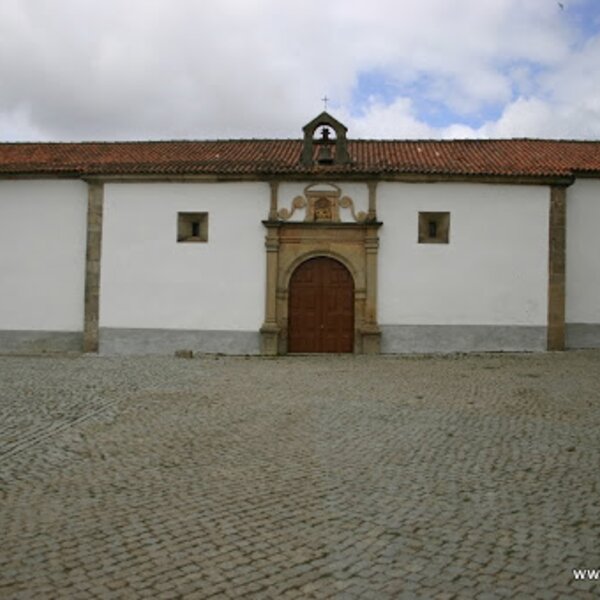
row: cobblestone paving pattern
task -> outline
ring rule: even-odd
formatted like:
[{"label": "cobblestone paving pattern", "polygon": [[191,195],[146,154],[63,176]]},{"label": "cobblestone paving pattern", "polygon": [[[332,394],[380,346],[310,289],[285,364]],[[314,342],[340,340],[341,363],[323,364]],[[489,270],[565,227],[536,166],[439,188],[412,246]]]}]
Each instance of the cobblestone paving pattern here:
[{"label": "cobblestone paving pattern", "polygon": [[574,581],[572,568],[600,568],[600,351],[539,354],[414,357],[307,356],[278,358],[210,357],[193,358],[0,357],[0,598],[177,598],[492,599],[501,598],[552,599],[600,597],[600,581]]}]

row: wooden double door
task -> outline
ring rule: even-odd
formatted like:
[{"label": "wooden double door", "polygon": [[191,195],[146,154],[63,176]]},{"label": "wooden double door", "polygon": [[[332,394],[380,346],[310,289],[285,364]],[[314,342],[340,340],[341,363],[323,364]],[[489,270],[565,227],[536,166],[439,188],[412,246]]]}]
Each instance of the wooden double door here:
[{"label": "wooden double door", "polygon": [[353,352],[354,340],[354,282],[351,274],[345,266],[336,260],[324,256],[305,261],[294,272],[289,283],[288,330],[288,352],[329,352],[334,353]]}]

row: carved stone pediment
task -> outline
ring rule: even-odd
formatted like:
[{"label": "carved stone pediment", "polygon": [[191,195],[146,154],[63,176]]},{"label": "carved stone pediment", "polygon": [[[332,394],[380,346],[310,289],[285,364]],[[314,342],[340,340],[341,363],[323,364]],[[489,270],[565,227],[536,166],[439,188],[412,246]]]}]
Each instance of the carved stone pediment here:
[{"label": "carved stone pediment", "polygon": [[340,209],[350,210],[353,220],[358,223],[364,223],[367,218],[367,213],[360,211],[356,213],[353,199],[348,196],[343,196],[340,188],[334,184],[328,183],[314,183],[305,187],[303,196],[296,196],[292,201],[290,209],[282,208],[277,212],[278,220],[289,221],[297,211],[305,210],[304,222],[326,222],[337,223],[341,222],[340,215]]}]

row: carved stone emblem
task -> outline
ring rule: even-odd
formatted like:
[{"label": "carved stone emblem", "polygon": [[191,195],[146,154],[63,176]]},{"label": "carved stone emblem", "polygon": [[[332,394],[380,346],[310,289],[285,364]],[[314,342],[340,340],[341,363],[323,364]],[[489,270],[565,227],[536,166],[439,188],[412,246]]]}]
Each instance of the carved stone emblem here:
[{"label": "carved stone emblem", "polygon": [[332,199],[324,196],[315,200],[314,205],[314,221],[333,221],[332,204]]}]

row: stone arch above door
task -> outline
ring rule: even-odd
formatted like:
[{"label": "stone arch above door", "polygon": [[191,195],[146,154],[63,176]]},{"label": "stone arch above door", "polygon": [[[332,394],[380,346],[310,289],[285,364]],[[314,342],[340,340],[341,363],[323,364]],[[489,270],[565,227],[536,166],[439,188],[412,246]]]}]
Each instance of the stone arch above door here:
[{"label": "stone arch above door", "polygon": [[330,250],[317,250],[310,251],[297,257],[289,263],[281,274],[283,279],[279,286],[283,288],[288,288],[292,276],[297,269],[304,263],[315,258],[329,258],[342,264],[348,270],[352,277],[355,288],[359,287],[364,288],[365,284],[363,274],[357,269],[357,265],[346,257]]}]

